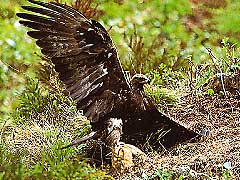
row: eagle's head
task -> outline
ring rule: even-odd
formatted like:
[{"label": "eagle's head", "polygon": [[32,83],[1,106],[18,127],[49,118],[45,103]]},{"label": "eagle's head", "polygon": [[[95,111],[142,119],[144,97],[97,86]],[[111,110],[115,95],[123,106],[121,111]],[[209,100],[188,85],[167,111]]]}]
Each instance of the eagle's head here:
[{"label": "eagle's head", "polygon": [[132,88],[135,90],[143,90],[143,88],[144,84],[148,84],[150,83],[150,79],[146,76],[142,74],[136,74],[132,77],[131,82]]}]

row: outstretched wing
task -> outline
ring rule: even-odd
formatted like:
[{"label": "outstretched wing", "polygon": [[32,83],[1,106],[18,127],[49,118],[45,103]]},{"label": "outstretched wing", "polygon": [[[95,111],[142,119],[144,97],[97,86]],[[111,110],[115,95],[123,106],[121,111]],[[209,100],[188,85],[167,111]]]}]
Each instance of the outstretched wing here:
[{"label": "outstretched wing", "polygon": [[63,81],[70,93],[70,95],[77,103],[77,107],[83,109],[86,115],[91,121],[98,122],[101,115],[103,117],[112,110],[116,103],[116,97],[120,93],[131,90],[126,80],[118,58],[117,51],[108,33],[101,24],[96,21],[87,19],[85,16],[73,8],[69,6],[53,2],[45,3],[39,1],[29,0],[32,3],[39,6],[23,6],[24,9],[38,14],[17,13],[17,16],[24,19],[19,22],[22,24],[30,28],[34,29],[34,31],[29,31],[28,35],[38,40],[36,44],[41,48],[41,52],[49,58],[50,58],[55,65],[56,72],[59,72],[59,78]]},{"label": "outstretched wing", "polygon": [[149,134],[158,132],[160,128],[166,133],[160,140],[155,138],[151,141],[157,142],[157,146],[161,143],[168,147],[180,142],[185,141],[197,136],[197,134],[179,125],[166,116],[160,113],[157,109],[148,99],[145,95],[133,91],[125,79],[123,71],[118,58],[117,51],[111,39],[103,26],[96,21],[87,19],[85,16],[73,8],[66,5],[60,4],[53,2],[45,3],[33,0],[27,0],[38,6],[22,6],[26,10],[37,14],[19,13],[16,15],[26,20],[21,20],[20,23],[35,30],[28,32],[28,35],[38,40],[37,44],[41,49],[42,53],[49,58],[55,65],[56,72],[59,72],[59,77],[66,86],[70,93],[70,95],[77,103],[78,109],[82,109],[84,114],[92,122],[93,130],[100,130],[107,127],[105,125],[108,119],[115,118],[123,120],[123,139],[127,142],[134,144],[143,144]]}]

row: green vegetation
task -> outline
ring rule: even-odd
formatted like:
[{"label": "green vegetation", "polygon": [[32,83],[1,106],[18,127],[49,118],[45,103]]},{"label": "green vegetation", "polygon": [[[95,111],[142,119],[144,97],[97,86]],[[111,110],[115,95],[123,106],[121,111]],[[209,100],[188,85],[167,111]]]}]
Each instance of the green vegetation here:
[{"label": "green vegetation", "polygon": [[[77,111],[75,105],[72,100],[62,94],[62,92],[49,93],[46,87],[40,87],[40,83],[28,78],[25,90],[17,96],[18,102],[17,101],[18,106],[8,119],[7,119],[1,123],[1,128],[0,165],[0,174],[2,179],[62,179],[97,179],[110,178],[105,172],[90,166],[87,162],[88,160],[84,158],[84,146],[81,146],[76,149],[70,148],[62,150],[61,148],[77,137],[86,135],[90,131],[91,127],[85,117],[82,116],[81,112]],[[59,90],[61,89],[57,83],[59,80],[53,78],[51,85]]]},{"label": "green vegetation", "polygon": [[[160,0],[131,0],[127,1],[119,0],[110,1],[102,0],[96,0],[92,6],[98,4],[96,17],[108,30],[112,26],[110,33],[119,51],[119,55],[124,68],[129,71],[131,75],[137,72],[146,73],[151,79],[151,86],[146,88],[149,95],[153,97],[161,110],[165,111],[171,106],[178,103],[180,97],[183,93],[197,90],[200,93],[213,96],[226,90],[231,92],[235,88],[240,89],[239,79],[240,63],[239,35],[240,3],[235,0],[220,1],[224,3],[214,3],[203,1],[197,3],[187,0]],[[43,59],[33,40],[26,35],[27,30],[18,23],[15,13],[22,11],[19,5],[28,3],[21,0],[3,0],[0,5],[0,128],[1,132],[0,157],[0,179],[106,179],[110,178],[104,170],[100,170],[88,164],[88,160],[84,159],[84,146],[62,150],[60,148],[79,136],[83,136],[92,130],[89,123],[76,108],[74,102],[66,96],[64,87],[58,79],[56,74],[52,69],[51,63]],[[171,179],[171,171],[158,170],[150,177],[162,179]],[[222,89],[221,82],[216,78],[218,73],[224,73],[228,79],[225,89]],[[230,170],[224,170],[223,179],[231,179]]]},{"label": "green vegetation", "polygon": [[169,179],[170,180],[172,176],[172,173],[170,172],[159,169],[158,169],[155,176],[159,178],[161,180],[168,180]]},{"label": "green vegetation", "polygon": [[21,153],[17,152],[11,152],[3,145],[0,146],[0,164],[1,162],[0,171],[0,179],[16,179],[20,180],[25,179],[78,179],[87,179],[91,180],[96,179],[110,179],[110,176],[108,176],[102,171],[92,167],[88,165],[86,160],[83,159],[81,154],[73,149],[59,150],[62,144],[59,142],[45,149],[39,158],[38,162],[30,165],[26,160],[26,155],[22,155]]}]

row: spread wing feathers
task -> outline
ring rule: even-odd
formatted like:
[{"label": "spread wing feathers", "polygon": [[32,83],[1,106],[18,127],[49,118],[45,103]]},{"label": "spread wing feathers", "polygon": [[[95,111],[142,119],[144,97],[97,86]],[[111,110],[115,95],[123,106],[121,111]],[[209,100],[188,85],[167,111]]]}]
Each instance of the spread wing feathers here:
[{"label": "spread wing feathers", "polygon": [[[82,14],[73,8],[69,6],[53,2],[45,3],[38,1],[30,0],[28,1],[38,6],[22,6],[26,10],[37,14],[18,13],[17,16],[24,19],[19,22],[22,24],[30,28],[34,29],[34,31],[29,31],[27,34],[33,38],[37,39],[36,44],[41,48],[41,52],[49,58],[50,58],[55,65],[56,72],[59,72],[59,77],[66,85],[70,93],[70,96],[77,102],[77,106],[85,111],[85,115],[92,121],[98,121],[100,116],[102,116],[110,112],[115,104],[114,98],[114,94],[122,92],[124,90],[131,90],[125,78],[118,58],[116,49],[106,30],[102,26],[101,24],[93,20],[89,20]],[[109,97],[105,97],[107,93]]]},{"label": "spread wing feathers", "polygon": [[[24,9],[36,14],[18,13],[17,16],[24,19],[19,22],[23,25],[33,29],[33,31],[29,31],[28,35],[36,39],[36,43],[40,47],[43,54],[52,60],[55,65],[56,72],[59,72],[59,77],[66,86],[70,93],[70,95],[77,103],[78,109],[82,109],[92,124],[93,130],[98,132],[106,128],[107,121],[112,118],[123,119],[123,140],[133,144],[143,144],[149,134],[158,132],[160,128],[166,132],[164,137],[160,139],[152,138],[152,144],[157,143],[156,148],[161,143],[168,147],[197,136],[197,134],[186,129],[162,114],[157,109],[148,99],[146,95],[134,91],[130,87],[126,80],[113,43],[107,32],[102,25],[93,20],[89,20],[76,10],[69,6],[53,2],[45,3],[33,0],[28,0],[37,6],[23,6]],[[91,138],[98,137],[98,133],[89,137]],[[119,139],[119,135],[113,135],[114,139]],[[87,139],[81,139],[80,142]],[[118,142],[110,140],[113,143]]]}]

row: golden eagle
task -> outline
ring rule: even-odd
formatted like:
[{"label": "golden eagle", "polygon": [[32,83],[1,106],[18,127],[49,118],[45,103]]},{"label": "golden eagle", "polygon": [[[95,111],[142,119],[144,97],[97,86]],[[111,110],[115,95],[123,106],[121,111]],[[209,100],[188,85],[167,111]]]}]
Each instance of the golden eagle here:
[{"label": "golden eagle", "polygon": [[45,3],[33,0],[28,1],[38,6],[22,6],[22,8],[36,14],[21,13],[17,13],[18,17],[25,19],[19,22],[25,26],[35,30],[27,33],[33,38],[37,39],[36,44],[40,47],[43,54],[52,61],[55,66],[55,70],[59,73],[59,78],[65,84],[70,96],[75,100],[78,109],[83,110],[85,116],[90,120],[93,131],[89,136],[73,143],[76,144],[90,138],[96,138],[101,136],[103,141],[111,145],[117,144],[120,138],[125,142],[135,145],[143,145],[148,140],[149,144],[155,149],[162,146],[168,148],[178,143],[186,141],[198,136],[198,134],[180,125],[165,115],[159,112],[154,104],[144,91],[143,85],[149,82],[148,78],[141,74],[137,74],[132,77],[131,82],[127,81],[118,57],[117,51],[108,33],[105,29],[99,22],[86,18],[82,13],[67,5],[54,2]]}]

